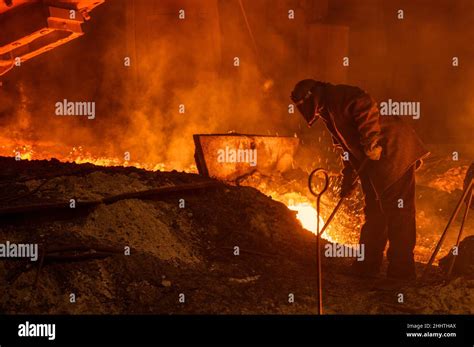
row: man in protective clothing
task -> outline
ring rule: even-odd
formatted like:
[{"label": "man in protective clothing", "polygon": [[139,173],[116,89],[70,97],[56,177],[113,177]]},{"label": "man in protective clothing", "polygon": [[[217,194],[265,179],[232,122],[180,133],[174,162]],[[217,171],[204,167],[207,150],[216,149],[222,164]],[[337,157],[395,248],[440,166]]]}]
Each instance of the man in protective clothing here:
[{"label": "man in protective clothing", "polygon": [[373,277],[379,273],[387,240],[389,244],[387,255],[389,263],[387,273],[388,278],[412,280],[416,278],[413,252],[416,242],[415,197],[415,170],[421,163],[421,159],[429,154],[412,128],[397,116],[380,116],[376,102],[365,92],[357,87],[345,85],[337,85],[306,79],[297,83],[291,95],[291,99],[310,126],[319,119],[323,121],[332,136],[334,145],[343,151],[343,161],[341,196],[347,196],[354,190],[357,173],[364,163],[359,175],[365,199],[365,223],[362,228],[359,243],[365,245],[365,261],[354,261],[353,270],[360,275]]}]

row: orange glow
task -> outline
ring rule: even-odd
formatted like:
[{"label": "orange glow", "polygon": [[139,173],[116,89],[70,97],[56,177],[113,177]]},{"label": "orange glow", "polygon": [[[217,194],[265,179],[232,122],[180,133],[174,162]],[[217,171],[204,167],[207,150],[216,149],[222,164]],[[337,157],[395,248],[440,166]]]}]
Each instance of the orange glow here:
[{"label": "orange glow", "polygon": [[[296,217],[301,223],[304,228],[316,234],[317,230],[317,217],[318,217],[316,209],[308,203],[296,203],[288,205],[289,210],[297,211]],[[324,225],[324,221],[319,215],[319,225],[321,230]]]},{"label": "orange glow", "polygon": [[[50,144],[42,143],[38,145],[16,145],[12,143],[8,145],[0,145],[0,156],[18,157],[22,160],[47,160],[55,158],[63,162],[73,162],[79,164],[89,163],[100,166],[122,166],[126,167],[131,166],[151,171],[164,171],[173,169],[172,165],[168,165],[164,163],[152,163],[127,161],[123,158],[118,157],[94,155],[90,152],[81,146],[73,147],[68,150],[62,148],[53,154],[49,152]],[[296,217],[304,228],[315,234],[317,229],[317,218],[319,219],[321,229],[324,225],[324,219],[320,216],[318,217],[316,210],[311,202],[304,196],[297,192],[283,194],[279,194],[269,190],[263,183],[255,187],[267,195],[271,195],[272,198],[283,203],[291,210],[297,212]],[[337,242],[332,237],[336,231],[331,229],[324,233],[323,238],[331,242]],[[193,173],[197,173],[197,169],[195,165],[191,165],[183,171]],[[61,155],[60,153],[66,153]]]},{"label": "orange glow", "polygon": [[[12,143],[7,145],[4,144],[0,145],[0,156],[15,157],[24,160],[49,160],[53,158],[63,162],[72,162],[79,164],[89,163],[100,166],[131,166],[151,171],[159,171],[172,170],[172,167],[163,163],[159,163],[128,161],[124,157],[95,155],[85,149],[81,146],[73,147],[66,151],[63,147],[52,154],[49,149],[41,149],[48,146],[43,144],[38,146],[32,145],[16,145]],[[197,173],[197,169],[195,165],[191,165],[182,171],[193,173]],[[4,138],[1,142],[8,142]]]}]

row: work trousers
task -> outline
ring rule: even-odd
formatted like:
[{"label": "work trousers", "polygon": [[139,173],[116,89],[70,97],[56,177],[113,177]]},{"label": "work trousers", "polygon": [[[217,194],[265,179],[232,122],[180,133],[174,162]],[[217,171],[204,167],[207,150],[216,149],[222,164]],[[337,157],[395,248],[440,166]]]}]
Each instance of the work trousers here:
[{"label": "work trousers", "polygon": [[365,244],[365,258],[361,265],[366,271],[374,273],[379,272],[385,248],[388,240],[389,246],[387,251],[388,267],[387,276],[395,278],[415,278],[414,249],[416,242],[415,182],[415,166],[413,165],[401,178],[387,189],[382,195],[378,197],[367,174],[361,174],[360,178],[365,199],[365,223],[362,228],[360,238],[360,244]]}]

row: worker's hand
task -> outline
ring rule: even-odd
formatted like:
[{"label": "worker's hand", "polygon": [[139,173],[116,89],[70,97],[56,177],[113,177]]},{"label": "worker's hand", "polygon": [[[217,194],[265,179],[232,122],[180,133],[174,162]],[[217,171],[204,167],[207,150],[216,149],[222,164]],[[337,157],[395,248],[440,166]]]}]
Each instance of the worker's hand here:
[{"label": "worker's hand", "polygon": [[382,151],[382,147],[375,142],[365,148],[364,149],[366,156],[371,160],[375,160],[375,161],[380,159]]},{"label": "worker's hand", "polygon": [[354,191],[357,186],[357,181],[353,175],[349,174],[343,174],[340,193],[339,194],[340,198],[344,198],[348,196]]}]

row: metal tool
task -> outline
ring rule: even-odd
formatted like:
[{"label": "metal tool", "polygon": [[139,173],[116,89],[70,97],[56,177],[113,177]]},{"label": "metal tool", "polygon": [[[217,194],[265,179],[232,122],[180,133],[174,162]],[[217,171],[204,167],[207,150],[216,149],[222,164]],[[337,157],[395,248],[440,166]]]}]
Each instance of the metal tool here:
[{"label": "metal tool", "polygon": [[[456,218],[461,208],[462,204],[466,201],[466,197],[468,197],[466,207],[461,224],[456,244],[456,247],[458,247],[460,242],[465,223],[472,200],[473,192],[474,179],[471,178],[470,182],[469,182],[464,190],[462,195],[456,206],[454,211],[449,220],[428,262],[422,277],[423,280],[428,273],[442,245],[447,234],[447,232],[452,223]],[[456,255],[453,254],[449,267],[448,272],[448,276],[450,276],[455,262]]]},{"label": "metal tool", "polygon": [[[321,256],[320,239],[321,235],[320,228],[320,201],[323,194],[327,191],[329,184],[329,178],[328,173],[325,169],[317,168],[310,173],[308,180],[308,187],[311,194],[316,197],[317,225],[317,234],[316,232],[317,240],[317,255],[318,269],[317,273],[318,291],[318,315],[323,314],[322,295],[322,275]],[[322,173],[324,177],[324,185],[320,191],[313,191],[313,178],[317,173]]]},{"label": "metal tool", "polygon": [[[343,196],[345,197],[341,197],[330,215],[325,222],[325,224],[322,230],[321,231],[321,235],[323,234],[329,225],[344,201],[347,197],[348,196]],[[355,179],[353,183],[355,183],[359,175],[364,169],[367,164],[369,159],[365,158],[364,160],[357,171],[356,170],[356,175]]]},{"label": "metal tool", "polygon": [[[455,249],[459,249],[459,246],[461,239],[465,223],[469,211],[473,196],[472,187],[469,196],[464,214],[462,219],[460,228],[455,247],[457,248]],[[458,255],[457,251],[455,255],[453,252],[453,256],[450,262],[448,270],[447,275],[449,278],[451,276],[455,261],[456,257]]]}]

